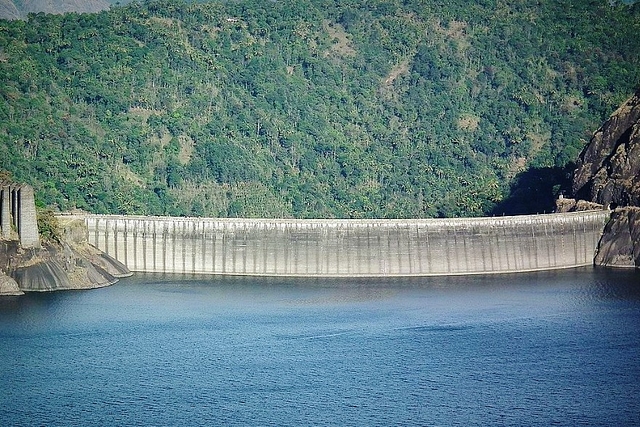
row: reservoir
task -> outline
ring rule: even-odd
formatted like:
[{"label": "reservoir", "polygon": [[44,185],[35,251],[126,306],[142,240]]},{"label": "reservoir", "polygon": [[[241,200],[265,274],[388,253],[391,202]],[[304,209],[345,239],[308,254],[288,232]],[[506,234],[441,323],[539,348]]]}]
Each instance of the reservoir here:
[{"label": "reservoir", "polygon": [[640,425],[640,273],[635,271],[583,268],[514,274],[416,278],[285,278],[181,275],[141,273],[104,289],[37,294],[0,299],[0,425],[5,426],[86,426],[90,425],[191,426],[301,426],[562,425]]}]

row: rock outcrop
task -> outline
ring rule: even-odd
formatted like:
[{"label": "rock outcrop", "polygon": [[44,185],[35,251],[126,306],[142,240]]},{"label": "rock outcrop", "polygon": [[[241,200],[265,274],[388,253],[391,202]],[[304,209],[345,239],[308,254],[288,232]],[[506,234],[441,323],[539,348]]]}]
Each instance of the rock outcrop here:
[{"label": "rock outcrop", "polygon": [[[71,246],[68,242],[64,242],[61,246],[45,244],[42,249],[13,254],[12,259],[13,267],[9,270],[9,274],[17,283],[20,291],[33,292],[80,289],[90,289],[108,286],[117,282],[120,277],[124,277],[132,274],[122,264],[105,254],[98,255],[92,252],[100,252],[89,246],[79,251]],[[96,264],[91,260],[95,255],[101,262]]]},{"label": "rock outcrop", "polygon": [[603,209],[603,205],[596,203],[588,201],[582,200],[578,200],[571,198],[562,198],[562,197],[556,200],[556,212],[573,212],[594,210]]},{"label": "rock outcrop", "polygon": [[65,241],[60,244],[43,243],[41,248],[25,250],[15,241],[3,241],[0,250],[0,295],[18,295],[24,292],[35,292],[80,289],[90,289],[107,286],[116,283],[119,278],[128,276],[132,274],[123,264],[89,245]]},{"label": "rock outcrop", "polygon": [[622,267],[629,267],[631,268],[640,266],[640,208],[636,207],[619,208],[612,213],[611,219],[606,226],[599,244],[598,251],[595,258],[595,264],[598,265]]},{"label": "rock outcrop", "polygon": [[[635,95],[622,105],[596,132],[579,157],[573,180],[573,193],[577,201],[575,206],[584,201],[592,202],[614,209],[610,220],[605,229],[594,261],[596,265],[620,267],[640,267],[640,89]],[[567,210],[569,202],[558,200],[558,209]]]},{"label": "rock outcrop", "polygon": [[579,157],[574,175],[573,186],[573,193],[577,199],[592,201],[603,205],[624,206],[640,206],[640,89],[635,95],[622,105],[594,135]]},{"label": "rock outcrop", "polygon": [[21,291],[16,281],[12,278],[1,273],[0,274],[0,296],[21,295],[25,293]]},{"label": "rock outcrop", "polygon": [[123,264],[89,244],[86,240],[86,231],[83,220],[74,217],[60,225],[53,215],[45,216],[49,236],[41,241],[38,232],[33,191],[29,186],[0,181],[0,295],[19,295],[24,292],[81,289],[89,289],[111,285],[121,278],[132,274]]},{"label": "rock outcrop", "polygon": [[20,289],[18,283],[13,278],[8,275],[7,267],[10,263],[11,259],[10,254],[16,252],[19,246],[18,241],[14,240],[7,241],[0,237],[0,296],[9,295],[22,295],[23,293]]}]

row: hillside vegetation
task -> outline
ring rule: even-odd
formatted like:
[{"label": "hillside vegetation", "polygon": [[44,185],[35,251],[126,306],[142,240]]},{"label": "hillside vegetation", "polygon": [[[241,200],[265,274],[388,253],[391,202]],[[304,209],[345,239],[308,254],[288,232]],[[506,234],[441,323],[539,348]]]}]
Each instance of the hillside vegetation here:
[{"label": "hillside vegetation", "polygon": [[[511,189],[523,188],[523,179],[542,181],[558,193],[566,166],[575,160],[591,134],[640,83],[640,6],[581,0],[548,0],[348,1],[326,0],[278,1],[255,0],[196,3],[164,0],[129,4],[96,14],[30,15],[27,21],[0,21],[0,166],[36,189],[39,203],[63,210],[77,208],[100,213],[270,217],[400,217],[475,216],[499,211]],[[526,193],[520,211],[542,207],[533,193]]]}]

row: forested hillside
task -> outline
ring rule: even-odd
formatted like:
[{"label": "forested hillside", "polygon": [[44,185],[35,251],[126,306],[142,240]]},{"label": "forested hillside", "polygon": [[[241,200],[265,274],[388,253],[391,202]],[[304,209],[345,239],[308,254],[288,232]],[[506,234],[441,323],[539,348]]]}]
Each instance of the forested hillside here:
[{"label": "forested hillside", "polygon": [[[555,193],[561,189],[562,169],[575,160],[591,134],[640,83],[640,6],[606,1],[503,0],[271,1],[258,0],[187,3],[175,0],[136,2],[96,14],[30,15],[27,21],[0,21],[0,167],[35,188],[40,203],[64,210],[76,207],[94,212],[214,216],[379,217],[419,217],[490,214],[508,195],[511,187],[526,177],[556,182]],[[527,196],[533,210],[537,206],[534,193]]]}]

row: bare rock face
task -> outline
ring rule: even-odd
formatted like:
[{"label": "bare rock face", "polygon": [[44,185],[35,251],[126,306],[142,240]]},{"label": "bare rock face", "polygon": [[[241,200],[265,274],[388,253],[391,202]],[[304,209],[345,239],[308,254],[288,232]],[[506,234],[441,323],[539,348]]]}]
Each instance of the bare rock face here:
[{"label": "bare rock face", "polygon": [[640,266],[640,208],[634,207],[617,209],[613,214],[603,233],[595,260],[596,265],[619,267],[629,267],[631,268]]},{"label": "bare rock face", "polygon": [[596,131],[590,142],[580,155],[574,175],[573,186],[573,193],[577,198],[594,202],[604,205],[625,206],[640,206],[640,90],[619,108],[601,128]]},{"label": "bare rock face", "polygon": [[106,273],[116,278],[128,277],[132,275],[131,271],[122,263],[109,255],[101,251],[87,242],[87,231],[83,216],[75,216],[71,215],[58,218],[58,224],[64,230],[63,245],[68,257],[85,260],[93,266],[97,271]]},{"label": "bare rock face", "polygon": [[0,272],[0,296],[15,295],[22,295],[23,293],[19,288],[18,283],[11,277],[7,276]]},{"label": "bare rock face", "polygon": [[28,291],[48,291],[74,289],[69,276],[65,270],[62,263],[58,260],[54,259],[45,260],[26,266],[22,266],[18,268],[13,272],[13,276],[20,285],[21,289]]},{"label": "bare rock face", "polygon": [[34,292],[97,288],[111,285],[117,282],[119,277],[127,276],[131,274],[125,267],[123,272],[113,270],[114,275],[101,266],[94,263],[89,259],[65,243],[62,247],[48,246],[44,248],[21,256],[22,260],[10,273],[13,279],[18,283],[20,290],[27,292]]},{"label": "bare rock face", "polygon": [[578,200],[570,198],[560,198],[556,200],[556,212],[576,212],[581,211],[600,210],[604,208],[601,204],[596,203],[583,200]]},{"label": "bare rock face", "polygon": [[573,192],[576,198],[615,208],[610,220],[605,229],[594,261],[596,265],[619,267],[633,267],[640,268],[640,90],[615,112],[594,135],[581,154],[574,173]]},{"label": "bare rock face", "polygon": [[0,295],[20,295],[26,292],[36,292],[83,289],[90,289],[108,286],[117,282],[119,278],[132,275],[125,265],[87,243],[82,219],[65,223],[64,236],[59,243],[44,242],[40,247],[23,248],[18,238],[0,239]]}]

